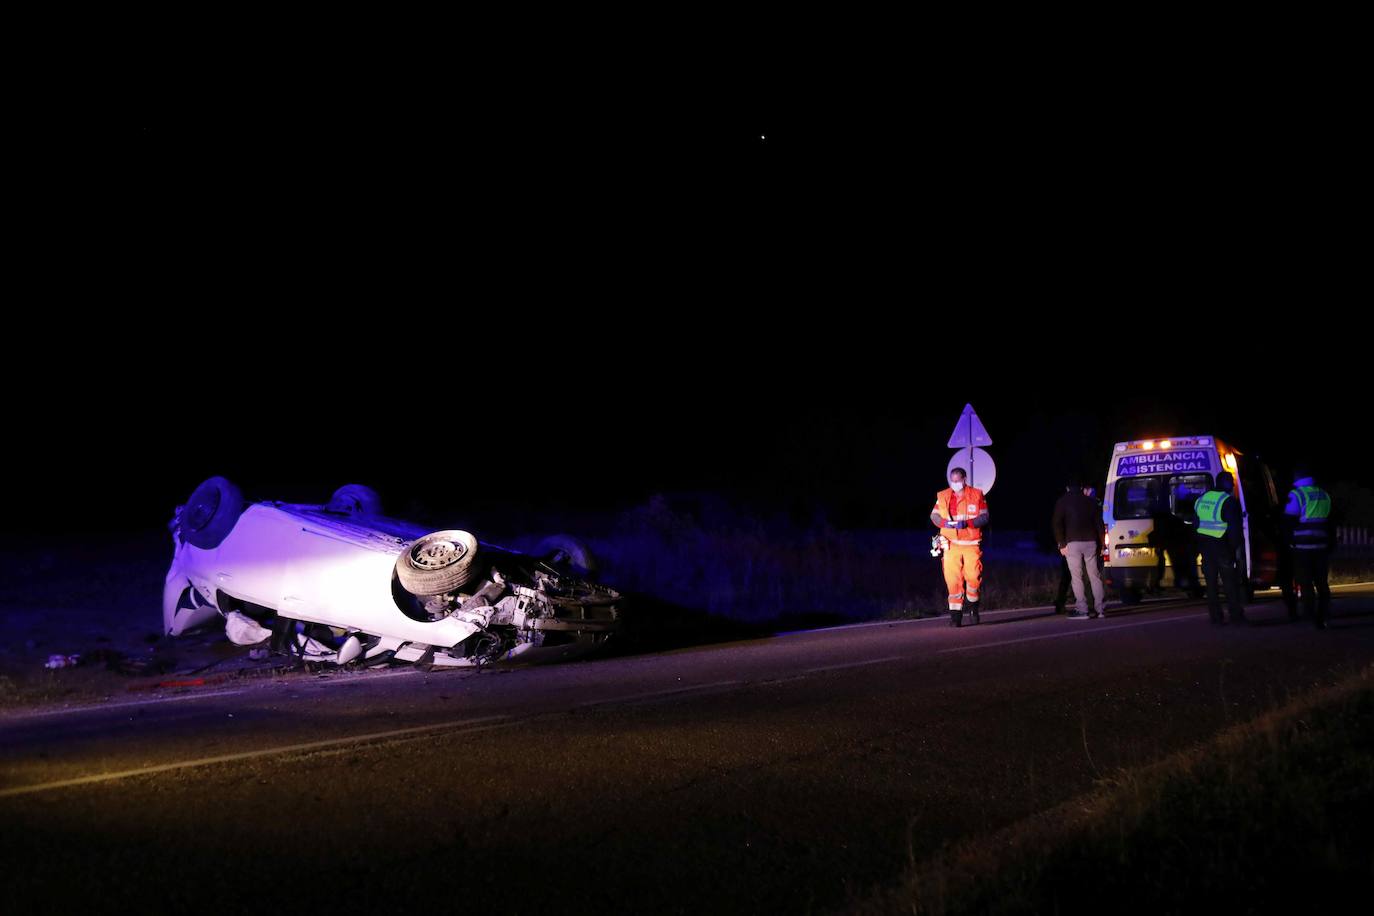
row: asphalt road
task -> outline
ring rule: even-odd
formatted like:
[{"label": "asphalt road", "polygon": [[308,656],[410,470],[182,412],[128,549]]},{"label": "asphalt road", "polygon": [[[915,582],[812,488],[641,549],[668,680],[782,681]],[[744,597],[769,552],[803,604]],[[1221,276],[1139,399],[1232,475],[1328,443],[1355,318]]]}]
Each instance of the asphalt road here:
[{"label": "asphalt road", "polygon": [[951,629],[941,620],[869,624],[648,655],[506,670],[345,672],[254,680],[180,694],[0,716],[0,839],[11,900],[79,901],[84,909],[210,909],[448,905],[524,913],[602,910],[673,912],[799,912],[836,909],[953,840],[980,835],[1072,797],[1117,768],[1154,760],[1374,660],[1374,586],[1338,587],[1331,630],[1289,624],[1279,603],[1263,599],[1250,610],[1256,626],[1212,627],[1200,605],[1173,603],[1113,612],[1103,621],[1072,621],[1041,611],[986,614],[982,626]]}]

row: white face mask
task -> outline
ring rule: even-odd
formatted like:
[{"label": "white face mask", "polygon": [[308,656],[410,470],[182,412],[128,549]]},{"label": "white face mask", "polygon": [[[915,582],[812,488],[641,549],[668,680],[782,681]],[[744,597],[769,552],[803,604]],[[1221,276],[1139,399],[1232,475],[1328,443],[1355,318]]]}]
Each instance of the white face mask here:
[{"label": "white face mask", "polygon": [[964,481],[951,481],[951,487],[954,492],[961,492],[964,487]]}]

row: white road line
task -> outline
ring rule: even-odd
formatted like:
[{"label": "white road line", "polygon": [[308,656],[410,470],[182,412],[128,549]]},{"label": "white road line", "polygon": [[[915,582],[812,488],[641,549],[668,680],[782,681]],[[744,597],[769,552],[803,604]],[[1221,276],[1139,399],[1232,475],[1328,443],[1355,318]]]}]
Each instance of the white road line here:
[{"label": "white road line", "polygon": [[34,718],[50,717],[96,711],[100,712],[117,709],[138,707],[190,700],[232,695],[243,693],[247,689],[235,689],[201,693],[194,693],[109,704],[91,704],[52,710],[0,714],[0,726],[8,722]]},{"label": "white road line", "polygon": [[[933,624],[949,620],[945,611],[934,616],[918,618],[906,618],[838,625],[834,626],[786,631],[774,634],[779,637],[877,627],[886,627],[913,624]],[[1147,600],[1131,607],[1137,611],[1162,610],[1181,604],[1189,604],[1205,600],[1180,597]],[[1054,609],[1052,605],[982,611],[982,617],[988,617],[1035,612],[1046,612]],[[1357,587],[1374,586],[1374,581],[1331,585],[1331,589]],[[1271,589],[1259,594],[1278,594],[1277,589]]]},{"label": "white road line", "polygon": [[[904,618],[882,621],[876,621],[780,632],[774,635],[780,637],[878,627],[887,627],[914,624],[933,624],[948,621],[947,613],[942,612],[934,616],[919,618]],[[1007,609],[983,612],[983,616],[1005,615],[1015,613],[1026,613],[1032,611],[1051,611],[1052,605],[1034,608]]]},{"label": "white road line", "polygon": [[772,678],[768,678],[754,682],[750,682],[751,686],[768,686],[806,679],[810,676],[805,673],[783,676]]},{"label": "white road line", "polygon": [[1070,638],[1167,623],[1193,620],[1206,615],[1198,614],[1186,614],[1162,619],[1110,626],[1104,626],[1091,620],[1082,622],[1083,629],[1067,632],[1025,637],[1016,639],[937,650],[934,654],[948,654],[1051,639]]},{"label": "white road line", "polygon": [[514,722],[507,716],[485,717],[350,736],[195,759],[33,785],[0,789],[0,797],[9,797],[74,786],[100,783],[138,776],[277,755],[320,750],[347,745],[448,730],[461,730],[496,722]]},{"label": "white road line", "polygon": [[[408,676],[421,673],[426,673],[417,668],[412,667],[398,670],[370,673],[360,673],[355,676],[358,683],[365,679],[370,680],[384,679],[403,676]],[[317,678],[317,680],[332,679],[332,674],[326,678]]]},{"label": "white road line", "polygon": [[[918,618],[906,618],[849,624],[809,629],[786,631],[774,634],[779,637],[877,627],[885,627],[909,624],[929,624],[948,623],[948,613],[943,611],[933,616]],[[1170,608],[1203,600],[1180,597],[1175,598],[1153,599],[1129,607],[1136,611],[1166,610]],[[983,618],[1038,612],[1044,617],[1057,616],[1049,613],[1053,610],[1053,605],[981,611]]]},{"label": "white road line", "polygon": [[623,703],[659,697],[664,697],[712,688],[733,686],[745,683],[739,680],[730,680],[705,684],[610,698],[599,700],[592,700],[577,704],[572,708],[582,708],[613,703]]},{"label": "white road line", "polygon": [[[98,703],[47,710],[0,713],[0,727],[9,722],[38,718],[77,714],[85,712],[99,712],[124,708],[132,708],[241,694],[252,690],[253,686],[246,685],[236,689],[181,694],[116,703]],[[299,688],[318,686],[367,683],[378,680],[424,673],[417,669],[411,668],[396,671],[357,675],[353,677],[336,679],[332,677],[295,680],[271,680],[264,678],[259,680],[259,685],[276,684]]]},{"label": "white road line", "polygon": [[[0,790],[0,798],[29,794],[55,789],[108,782],[138,776],[286,754],[317,751],[357,744],[449,731],[464,732],[514,725],[528,717],[514,718],[504,715],[498,715],[342,737],[168,763],[115,772],[10,788]],[[717,688],[741,685],[743,681],[731,680],[582,703],[573,708],[616,703],[625,703]]]},{"label": "white road line", "polygon": [[886,663],[894,661],[909,660],[915,656],[892,656],[882,658],[828,666],[805,669],[803,674],[809,674],[867,666]]}]

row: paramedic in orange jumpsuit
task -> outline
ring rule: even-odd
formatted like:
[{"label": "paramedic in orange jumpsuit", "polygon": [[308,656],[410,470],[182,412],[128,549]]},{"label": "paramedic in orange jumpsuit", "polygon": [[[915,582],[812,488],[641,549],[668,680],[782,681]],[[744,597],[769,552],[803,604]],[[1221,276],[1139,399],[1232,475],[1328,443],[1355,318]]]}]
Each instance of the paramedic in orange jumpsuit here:
[{"label": "paramedic in orange jumpsuit", "polygon": [[967,606],[974,624],[979,623],[979,597],[983,568],[981,546],[982,530],[988,523],[988,508],[982,491],[965,485],[967,475],[964,469],[955,467],[949,474],[950,487],[938,493],[930,518],[950,544],[943,557],[943,569],[946,582],[951,626],[962,626],[963,609]]}]

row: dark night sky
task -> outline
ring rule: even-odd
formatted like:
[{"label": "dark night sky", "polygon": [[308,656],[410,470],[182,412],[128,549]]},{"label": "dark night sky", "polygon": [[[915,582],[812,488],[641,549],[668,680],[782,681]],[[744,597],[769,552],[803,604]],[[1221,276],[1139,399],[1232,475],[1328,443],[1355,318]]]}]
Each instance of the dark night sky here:
[{"label": "dark night sky", "polygon": [[370,482],[394,497],[493,515],[628,506],[658,491],[717,490],[761,511],[823,512],[843,524],[903,524],[923,514],[943,475],[948,432],[970,400],[992,433],[1001,477],[991,498],[1019,528],[1038,525],[1067,471],[1103,472],[1110,442],[1129,436],[1210,432],[1283,462],[1308,454],[1331,476],[1374,482],[1367,460],[1339,446],[1343,435],[1368,438],[1368,341],[1346,309],[1369,302],[1349,216],[1368,202],[1351,129],[1313,105],[1258,87],[1218,110],[1211,96],[1171,86],[1119,86],[1093,97],[1044,85],[979,99],[930,91],[905,99],[834,95],[783,100],[776,86],[726,106],[723,93],[653,113],[633,97],[593,109],[546,98],[537,110],[497,103],[440,114],[422,106],[198,119],[154,106],[138,124],[63,127],[31,141],[36,208],[21,256],[35,265],[37,328],[11,344],[36,358],[6,366],[14,501],[6,529],[155,526],[201,477],[223,472],[258,496],[323,500],[341,482]]}]

